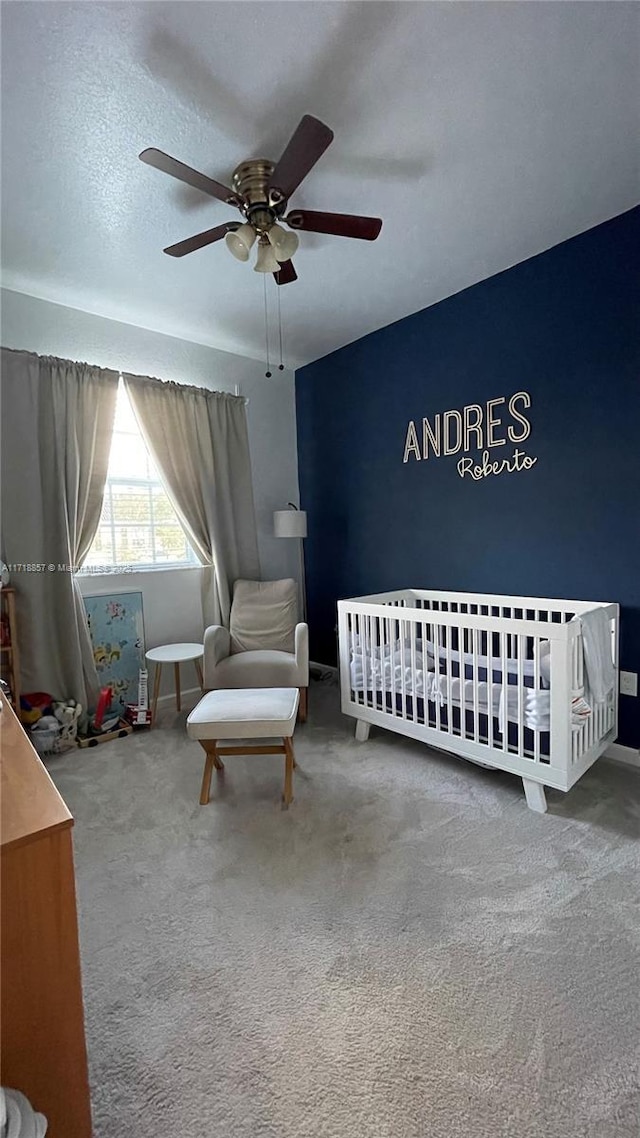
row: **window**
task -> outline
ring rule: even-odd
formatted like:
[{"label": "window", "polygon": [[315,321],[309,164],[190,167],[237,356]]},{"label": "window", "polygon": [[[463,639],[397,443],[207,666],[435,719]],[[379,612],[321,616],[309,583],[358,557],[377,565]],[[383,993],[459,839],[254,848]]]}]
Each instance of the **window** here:
[{"label": "window", "polygon": [[198,562],[181,527],[174,509],[162,486],[158,473],[141,434],[124,386],[120,381],[102,514],[94,541],[84,564],[83,571],[95,572],[99,569],[110,571],[196,565]]}]

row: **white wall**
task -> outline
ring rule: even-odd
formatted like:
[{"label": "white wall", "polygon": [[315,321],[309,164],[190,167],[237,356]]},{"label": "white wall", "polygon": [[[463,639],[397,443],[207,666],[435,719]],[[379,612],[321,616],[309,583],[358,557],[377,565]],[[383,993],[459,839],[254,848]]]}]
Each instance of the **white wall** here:
[{"label": "white wall", "polygon": [[[249,401],[247,410],[262,579],[299,576],[297,542],[273,538],[273,510],[285,507],[288,500],[298,504],[298,478],[296,440],[294,372],[275,370],[270,380],[264,376],[265,366],[260,362],[18,293],[2,289],[1,336],[2,346],[88,362],[96,365],[219,390],[234,391],[236,386]],[[81,584],[84,594],[136,589],[143,592],[146,647],[181,640],[202,640],[202,613],[200,601],[200,573],[197,568],[84,578]],[[192,678],[185,668],[184,686],[192,687]]]}]

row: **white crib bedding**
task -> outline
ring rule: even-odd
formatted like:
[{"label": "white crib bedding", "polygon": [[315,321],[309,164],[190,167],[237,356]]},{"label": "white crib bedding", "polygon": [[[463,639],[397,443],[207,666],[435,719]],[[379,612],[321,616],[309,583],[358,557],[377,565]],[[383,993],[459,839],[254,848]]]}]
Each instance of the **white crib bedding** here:
[{"label": "white crib bedding", "polygon": [[[447,666],[447,660],[451,660],[455,674],[462,658],[466,672],[477,666],[480,676],[490,668],[495,680],[501,681],[503,666],[502,657],[489,657],[479,654],[475,657],[472,653],[461,653],[456,650],[448,651],[444,646],[436,646],[429,639],[425,643],[428,659],[433,658],[435,671],[435,656]],[[540,647],[538,674],[538,682],[541,689],[549,688],[550,684],[550,641],[542,641]],[[532,659],[524,659],[522,663],[522,677],[526,686],[533,687],[533,682],[536,672],[536,662]],[[519,679],[518,662],[516,658],[507,657],[503,663],[508,676],[513,678],[516,683]],[[397,641],[393,650],[399,658],[402,651],[401,641]],[[410,641],[404,643],[405,656],[410,650]],[[391,656],[391,649],[385,645],[383,654]]]},{"label": "white crib bedding", "polygon": [[[538,686],[534,686],[534,660],[522,660],[522,684],[518,670],[518,660],[506,659],[507,684],[503,683],[503,663],[501,659],[477,656],[475,666],[473,654],[439,649],[436,669],[435,646],[426,640],[426,668],[422,641],[406,641],[362,651],[357,643],[351,653],[350,678],[352,690],[430,700],[445,706],[449,703],[458,708],[487,715],[491,706],[491,714],[497,718],[501,732],[505,730],[506,722],[521,723],[532,731],[547,732],[550,728],[549,655],[541,650]],[[576,695],[572,702],[572,728],[578,731],[591,711],[585,700]],[[473,668],[478,667],[477,704],[474,700]],[[450,660],[452,676],[446,671]],[[459,675],[462,666],[464,677]]]}]

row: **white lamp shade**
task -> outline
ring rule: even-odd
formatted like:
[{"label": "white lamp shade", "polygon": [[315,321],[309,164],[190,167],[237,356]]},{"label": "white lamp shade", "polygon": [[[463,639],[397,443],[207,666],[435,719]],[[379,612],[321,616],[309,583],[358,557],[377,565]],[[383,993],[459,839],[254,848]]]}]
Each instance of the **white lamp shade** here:
[{"label": "white lamp shade", "polygon": [[258,247],[257,259],[253,271],[265,273],[273,273],[280,271],[280,264],[275,255],[274,251],[269,243],[261,241]]},{"label": "white lamp shade", "polygon": [[233,232],[227,234],[225,239],[227,246],[232,254],[239,260],[245,262],[249,259],[250,250],[256,239],[256,232],[250,224],[245,223]]},{"label": "white lamp shade", "polygon": [[276,257],[279,262],[283,262],[292,258],[298,248],[299,240],[295,233],[287,231],[275,223],[268,232],[268,238],[273,248]]},{"label": "white lamp shade", "polygon": [[306,511],[295,509],[274,511],[274,533],[276,537],[291,538],[305,538],[307,535],[307,516]]}]

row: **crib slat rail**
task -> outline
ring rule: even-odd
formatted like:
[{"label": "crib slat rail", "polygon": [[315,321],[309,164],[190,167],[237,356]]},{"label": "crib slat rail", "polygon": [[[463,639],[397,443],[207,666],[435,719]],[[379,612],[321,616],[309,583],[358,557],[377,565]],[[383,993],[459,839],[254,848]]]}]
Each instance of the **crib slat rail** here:
[{"label": "crib slat rail", "polygon": [[567,791],[617,735],[617,688],[605,703],[594,706],[582,726],[572,719],[572,701],[583,695],[585,680],[580,620],[572,619],[596,607],[604,607],[610,622],[613,660],[617,670],[619,605],[607,603],[409,589],[340,601],[338,607],[342,711],[357,718],[357,738],[365,739],[371,724],[382,726],[468,758],[518,774],[524,779],[528,802],[540,810],[542,799],[531,781]]}]

